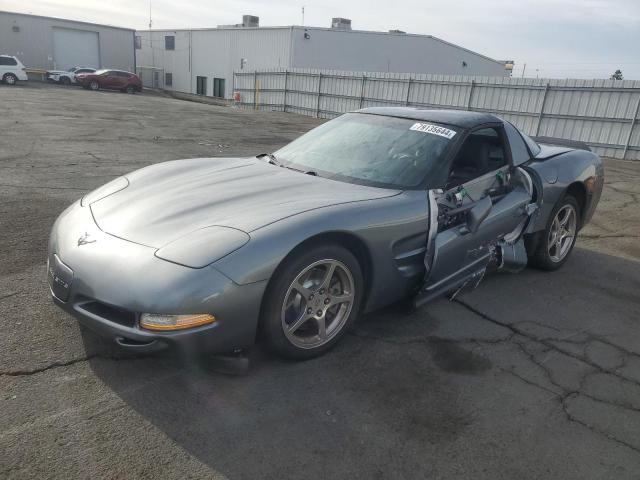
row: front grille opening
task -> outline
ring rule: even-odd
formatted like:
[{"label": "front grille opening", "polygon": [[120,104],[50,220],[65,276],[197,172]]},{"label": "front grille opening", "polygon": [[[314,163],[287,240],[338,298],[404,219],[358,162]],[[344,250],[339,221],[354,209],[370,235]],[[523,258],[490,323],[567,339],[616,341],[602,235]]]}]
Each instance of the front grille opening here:
[{"label": "front grille opening", "polygon": [[135,313],[119,308],[108,305],[98,301],[92,301],[79,305],[79,307],[106,320],[129,327],[135,327],[136,317]]}]

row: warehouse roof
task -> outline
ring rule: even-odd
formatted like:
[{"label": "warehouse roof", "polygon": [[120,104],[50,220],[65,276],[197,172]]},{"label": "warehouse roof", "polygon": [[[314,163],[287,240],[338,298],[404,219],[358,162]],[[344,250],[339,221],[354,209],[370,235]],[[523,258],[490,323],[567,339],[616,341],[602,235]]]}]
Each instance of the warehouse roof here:
[{"label": "warehouse roof", "polygon": [[52,17],[48,16],[36,15],[26,13],[6,11],[0,11],[0,15],[4,14],[15,15],[34,18],[45,19],[63,22],[68,22],[99,27],[108,28],[131,31],[135,31],[135,29],[105,24],[101,24],[71,19],[67,19],[58,17]]}]

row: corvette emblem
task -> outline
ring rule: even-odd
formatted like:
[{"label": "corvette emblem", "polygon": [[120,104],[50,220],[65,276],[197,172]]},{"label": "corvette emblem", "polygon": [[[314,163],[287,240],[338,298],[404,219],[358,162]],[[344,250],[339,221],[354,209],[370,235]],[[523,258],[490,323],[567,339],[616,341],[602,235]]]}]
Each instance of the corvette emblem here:
[{"label": "corvette emblem", "polygon": [[86,233],[80,237],[77,242],[77,245],[80,246],[85,245],[91,243],[95,243],[96,241],[95,239],[91,239],[90,235],[88,232],[84,232]]}]

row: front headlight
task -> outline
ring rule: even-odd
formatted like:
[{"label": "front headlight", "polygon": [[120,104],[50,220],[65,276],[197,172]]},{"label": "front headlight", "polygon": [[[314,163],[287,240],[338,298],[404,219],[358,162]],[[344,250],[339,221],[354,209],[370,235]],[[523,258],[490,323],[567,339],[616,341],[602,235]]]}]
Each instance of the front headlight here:
[{"label": "front headlight", "polygon": [[81,201],[81,206],[86,206],[126,188],[129,184],[128,180],[124,177],[119,177],[94,190],[83,197]]},{"label": "front headlight", "polygon": [[215,226],[210,226],[195,231],[169,243],[155,252],[156,257],[191,268],[202,268],[216,261],[240,248],[250,240],[249,235],[243,231],[231,227]]},{"label": "front headlight", "polygon": [[180,330],[210,324],[215,322],[215,318],[213,315],[205,314],[177,315],[152,314],[146,313],[141,315],[140,320],[140,326],[145,329],[157,331],[163,331]]}]

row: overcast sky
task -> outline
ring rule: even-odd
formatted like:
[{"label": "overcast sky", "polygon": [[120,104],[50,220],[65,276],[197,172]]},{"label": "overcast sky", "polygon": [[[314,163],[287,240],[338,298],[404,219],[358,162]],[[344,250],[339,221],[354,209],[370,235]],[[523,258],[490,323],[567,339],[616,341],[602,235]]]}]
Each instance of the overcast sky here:
[{"label": "overcast sky", "polygon": [[[605,78],[619,67],[627,79],[640,79],[640,0],[398,0],[392,1],[358,0],[151,0],[153,28],[172,28],[209,27],[240,22],[242,14],[258,15],[262,26],[302,24],[301,9],[305,6],[304,25],[328,27],[333,16],[351,18],[353,29],[376,30],[400,29],[412,33],[429,34],[497,59],[513,59],[516,63],[515,76],[521,76],[526,62],[525,76],[589,78]],[[0,0],[0,10],[39,14],[142,29],[149,28],[149,0]]]}]

